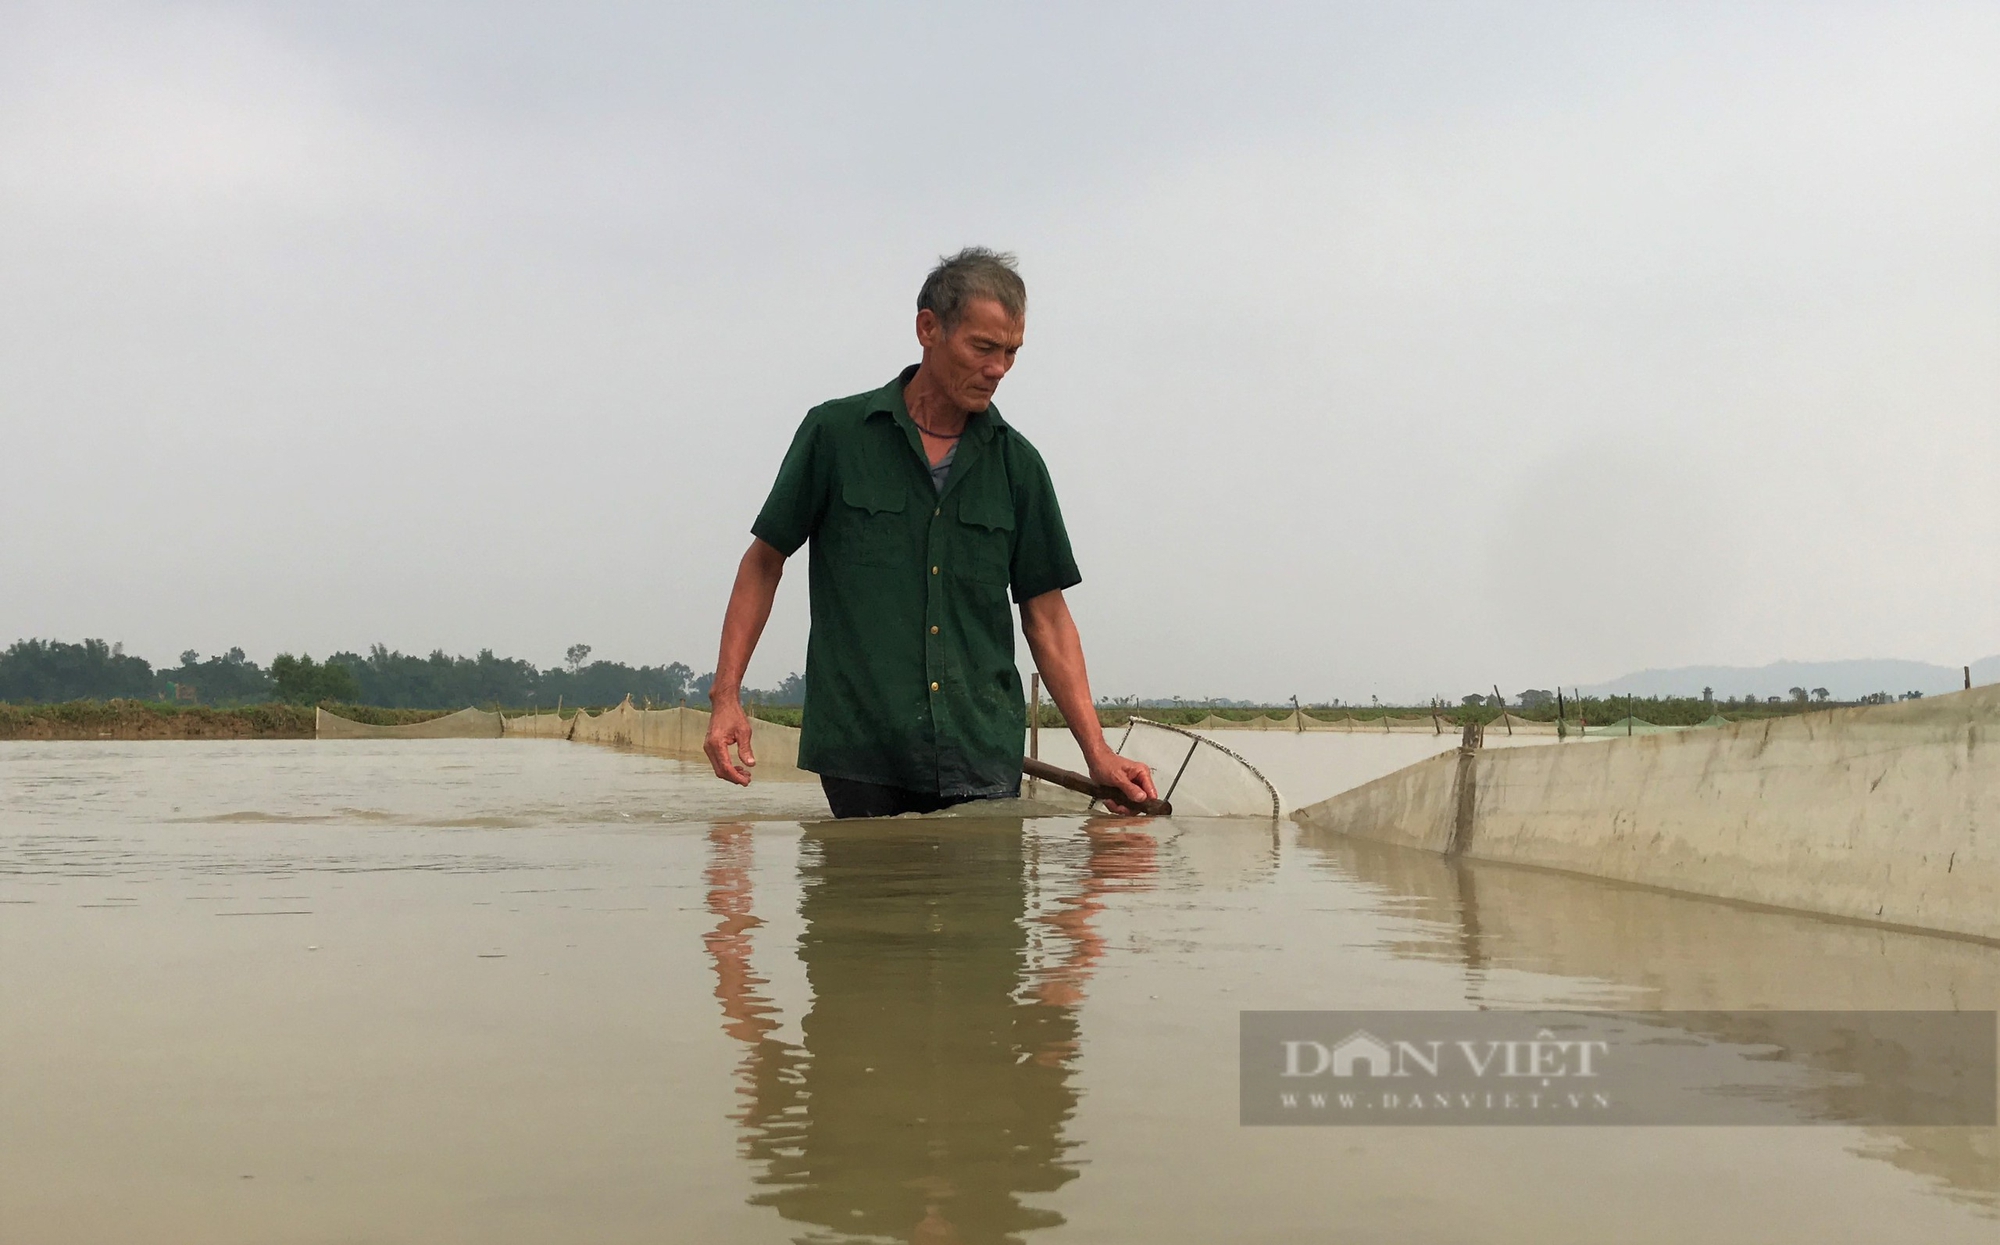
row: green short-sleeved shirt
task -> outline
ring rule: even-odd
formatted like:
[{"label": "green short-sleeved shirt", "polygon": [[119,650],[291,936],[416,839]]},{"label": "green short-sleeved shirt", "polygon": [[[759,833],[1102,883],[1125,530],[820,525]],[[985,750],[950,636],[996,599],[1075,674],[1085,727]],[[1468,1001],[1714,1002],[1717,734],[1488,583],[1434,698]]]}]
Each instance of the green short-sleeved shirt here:
[{"label": "green short-sleeved shirt", "polygon": [[918,431],[908,415],[902,391],[916,369],[912,366],[880,390],[824,403],[807,413],[752,532],[788,557],[810,538],[811,619],[800,765],[816,773],[946,795],[1003,796],[1018,792],[1024,728],[1024,701],[1014,656],[1014,622],[1007,593],[1018,602],[1081,582],[1050,479],[1040,455],[994,408],[970,416],[943,493],[936,492]]}]

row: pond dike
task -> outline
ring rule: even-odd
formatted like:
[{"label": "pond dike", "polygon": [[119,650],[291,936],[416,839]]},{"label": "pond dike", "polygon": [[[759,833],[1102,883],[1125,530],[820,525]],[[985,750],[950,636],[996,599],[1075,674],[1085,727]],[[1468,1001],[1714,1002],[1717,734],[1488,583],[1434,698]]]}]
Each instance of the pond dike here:
[{"label": "pond dike", "polygon": [[2000,684],[1940,697],[1735,724],[1713,729],[1517,749],[1482,749],[1477,740],[1297,811],[1293,818],[1309,829],[1481,860],[1547,868],[1703,896],[2000,941]]}]

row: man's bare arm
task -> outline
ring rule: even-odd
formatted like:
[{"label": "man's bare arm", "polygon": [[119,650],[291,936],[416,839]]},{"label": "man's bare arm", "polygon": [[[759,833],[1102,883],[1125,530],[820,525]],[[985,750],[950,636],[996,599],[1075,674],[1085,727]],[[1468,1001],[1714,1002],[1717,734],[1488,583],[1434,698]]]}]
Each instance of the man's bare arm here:
[{"label": "man's bare arm", "polygon": [[1143,763],[1116,755],[1106,743],[1092,700],[1081,640],[1061,590],[1041,594],[1021,604],[1022,628],[1044,682],[1081,748],[1092,779],[1126,793],[1134,800],[1158,798],[1149,768]]},{"label": "man's bare arm", "polygon": [[[716,775],[735,784],[749,786],[755,761],[749,721],[740,704],[742,679],[770,614],[787,558],[764,540],[755,538],[741,560],[725,615],[715,676],[710,691],[712,714],[703,749]],[[730,755],[730,746],[735,745],[740,765]]]}]

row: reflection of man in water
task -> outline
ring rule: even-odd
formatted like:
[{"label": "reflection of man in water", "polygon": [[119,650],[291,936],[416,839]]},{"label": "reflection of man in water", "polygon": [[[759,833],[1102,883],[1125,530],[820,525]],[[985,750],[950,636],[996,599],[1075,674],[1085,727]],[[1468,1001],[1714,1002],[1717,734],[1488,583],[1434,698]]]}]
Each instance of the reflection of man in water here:
[{"label": "reflection of man in water", "polygon": [[[720,826],[711,834],[710,905],[721,920],[709,939],[729,1034],[743,1040],[746,1152],[761,1164],[759,1201],[790,1219],[846,1233],[919,1242],[1001,1242],[1062,1221],[1056,1212],[1023,1204],[1022,1195],[1052,1192],[1076,1176],[1062,1131],[1077,1102],[1069,1081],[1078,1031],[1075,1005],[1102,944],[1088,927],[1106,889],[1145,884],[1153,869],[1151,836],[1110,830],[1091,834],[1082,871],[1044,860],[1042,873],[1081,873],[1045,915],[1030,923],[1024,838],[1019,822],[810,830],[801,845],[804,931],[799,948],[813,996],[801,1050],[771,1037],[779,1023],[748,960],[749,934],[758,922],[750,902],[748,828]],[[1047,964],[1023,971],[1034,948],[1031,927],[1062,940]]]},{"label": "reflection of man in water", "polygon": [[1093,778],[1136,801],[1157,796],[1145,765],[1117,756],[1105,743],[1091,697],[1081,643],[1063,594],[1080,580],[1049,474],[1038,452],[1000,414],[991,401],[1024,339],[1026,294],[1011,257],[972,247],[939,263],[918,292],[916,330],[922,358],[879,389],[822,404],[806,414],[753,529],[724,618],[705,751],[717,776],[747,786],[755,763],[750,724],[740,705],[741,679],[765,625],[787,558],[810,539],[810,631],[799,765],[819,775],[835,817],[882,817],[1019,793],[1025,715],[1007,594],[1019,605],[1022,630],[1056,704],[1070,724]]}]

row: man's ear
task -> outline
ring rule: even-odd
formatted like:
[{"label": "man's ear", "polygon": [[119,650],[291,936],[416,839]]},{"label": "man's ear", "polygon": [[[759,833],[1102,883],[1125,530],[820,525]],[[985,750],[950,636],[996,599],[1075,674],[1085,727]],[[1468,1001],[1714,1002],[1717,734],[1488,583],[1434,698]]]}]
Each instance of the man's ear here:
[{"label": "man's ear", "polygon": [[932,309],[925,308],[918,310],[916,318],[916,333],[920,345],[926,348],[933,347],[943,339],[943,327],[940,319]]}]

